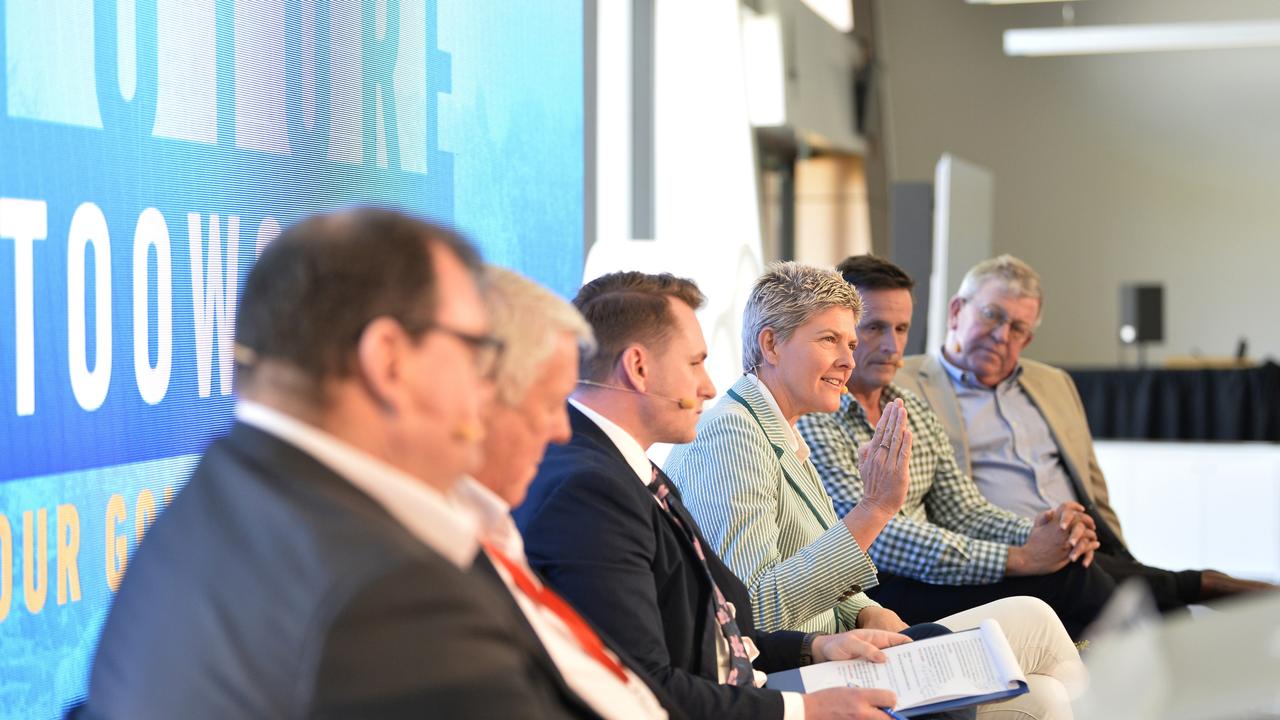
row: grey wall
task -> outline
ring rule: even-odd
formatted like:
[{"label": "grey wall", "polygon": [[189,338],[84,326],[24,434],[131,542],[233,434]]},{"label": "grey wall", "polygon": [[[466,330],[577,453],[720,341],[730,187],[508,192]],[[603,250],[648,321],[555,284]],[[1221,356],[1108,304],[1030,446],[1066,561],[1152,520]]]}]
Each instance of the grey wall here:
[{"label": "grey wall", "polygon": [[899,182],[890,187],[890,227],[892,234],[890,259],[916,280],[911,331],[906,349],[907,354],[919,354],[926,351],[926,338],[928,331],[929,280],[933,261],[932,254],[934,198],[933,183],[921,182]]},{"label": "grey wall", "polygon": [[[1059,5],[977,6],[958,0],[881,0],[877,6],[878,52],[887,81],[889,182],[929,181],[940,154],[950,151],[995,172],[994,249],[1019,255],[1043,273],[1047,295],[1044,322],[1027,355],[1069,366],[1115,364],[1119,284],[1128,281],[1161,281],[1166,287],[1166,343],[1149,351],[1150,359],[1189,354],[1230,355],[1240,334],[1249,336],[1251,356],[1280,355],[1280,129],[1280,49],[1053,58],[1005,58],[1000,47],[1004,28],[1061,25]],[[1236,0],[1102,0],[1076,3],[1076,25],[1280,17],[1280,3]]]}]

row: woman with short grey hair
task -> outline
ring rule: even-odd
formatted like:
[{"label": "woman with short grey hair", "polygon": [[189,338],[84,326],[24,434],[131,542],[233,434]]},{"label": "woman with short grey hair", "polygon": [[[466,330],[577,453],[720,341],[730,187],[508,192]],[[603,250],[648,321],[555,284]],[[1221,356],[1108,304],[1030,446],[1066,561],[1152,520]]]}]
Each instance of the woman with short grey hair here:
[{"label": "woman with short grey hair", "polygon": [[834,272],[792,262],[772,265],[756,282],[743,314],[743,376],[700,422],[695,442],[675,448],[665,468],[706,534],[751,591],[758,623],[763,628],[829,632],[868,626],[896,630],[906,626],[891,612],[880,607],[861,591],[876,584],[876,570],[865,551],[901,505],[906,486],[910,437],[901,403],[888,405],[863,466],[868,496],[843,518],[838,518],[793,424],[803,413],[836,411],[853,367],[856,327],[862,307],[858,292]]}]

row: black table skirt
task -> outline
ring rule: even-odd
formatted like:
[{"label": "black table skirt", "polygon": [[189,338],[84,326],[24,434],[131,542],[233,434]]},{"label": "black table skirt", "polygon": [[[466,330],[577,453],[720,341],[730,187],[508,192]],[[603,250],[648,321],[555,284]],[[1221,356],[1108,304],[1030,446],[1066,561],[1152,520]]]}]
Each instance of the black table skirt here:
[{"label": "black table skirt", "polygon": [[1280,365],[1269,363],[1245,369],[1208,369],[1186,370],[1147,369],[1096,369],[1068,370],[1079,389],[1093,436],[1098,439],[1213,441],[1261,441],[1280,442]]}]

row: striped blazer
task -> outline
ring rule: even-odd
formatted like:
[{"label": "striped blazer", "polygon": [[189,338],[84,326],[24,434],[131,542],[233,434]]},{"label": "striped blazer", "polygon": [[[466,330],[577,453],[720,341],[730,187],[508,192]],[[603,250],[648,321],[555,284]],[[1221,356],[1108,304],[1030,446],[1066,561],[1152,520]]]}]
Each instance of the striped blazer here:
[{"label": "striped blazer", "polygon": [[743,377],[701,418],[694,442],[674,448],[664,469],[683,494],[685,504],[724,561],[748,586],[759,628],[829,633],[854,628],[858,611],[869,605],[877,605],[861,591],[877,584],[875,566],[838,517],[812,463],[800,460],[786,445],[787,430],[783,420],[749,377]]}]

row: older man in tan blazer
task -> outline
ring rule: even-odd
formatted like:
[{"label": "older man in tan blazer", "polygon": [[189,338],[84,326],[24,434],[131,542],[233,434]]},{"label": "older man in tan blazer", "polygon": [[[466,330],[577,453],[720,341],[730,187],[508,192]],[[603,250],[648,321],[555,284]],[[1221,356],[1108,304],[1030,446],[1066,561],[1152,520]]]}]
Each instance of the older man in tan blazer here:
[{"label": "older man in tan blazer", "polygon": [[1008,254],[978,264],[967,273],[956,296],[950,300],[946,341],[935,353],[907,358],[894,382],[925,399],[946,428],[960,465],[992,503],[1030,517],[1070,500],[1081,503],[1095,522],[1100,546],[1096,561],[1117,580],[1137,575],[1146,580],[1162,610],[1272,586],[1237,579],[1214,570],[1176,572],[1145,566],[1135,560],[1125,544],[1119,519],[1110,504],[1106,481],[1098,464],[1081,399],[1067,372],[1019,356],[1030,343],[1040,319],[1042,295],[1039,276],[1029,265]]}]

